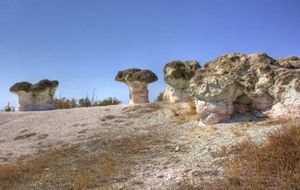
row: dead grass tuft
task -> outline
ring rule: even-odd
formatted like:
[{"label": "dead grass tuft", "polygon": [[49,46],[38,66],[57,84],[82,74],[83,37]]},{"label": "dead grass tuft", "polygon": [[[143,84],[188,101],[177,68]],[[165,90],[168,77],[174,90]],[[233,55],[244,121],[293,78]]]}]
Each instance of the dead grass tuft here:
[{"label": "dead grass tuft", "polygon": [[262,121],[261,124],[262,126],[277,125],[283,125],[290,124],[292,120],[293,121],[298,120],[299,122],[300,118],[296,118],[293,116],[289,115],[285,117],[272,118]]},{"label": "dead grass tuft", "polygon": [[59,158],[65,156],[64,151],[60,150],[53,150],[55,151],[51,151],[51,153],[42,155],[31,160],[25,161],[18,161],[14,163],[8,164],[0,165],[0,187],[3,189],[10,189],[12,185],[31,179],[35,174],[43,172],[48,167],[51,162],[55,161]]},{"label": "dead grass tuft", "polygon": [[131,135],[126,137],[111,139],[95,138],[83,144],[73,145],[69,147],[54,150],[38,156],[30,160],[19,161],[14,163],[0,165],[0,189],[71,189],[75,190],[88,189],[120,189],[128,180],[132,175],[131,170],[139,160],[139,156],[146,154],[150,151],[151,147],[160,144],[164,144],[164,141],[157,139],[153,135],[141,136],[135,136]]},{"label": "dead grass tuft", "polygon": [[248,138],[245,138],[237,144],[229,148],[224,146],[220,148],[220,151],[215,155],[221,158],[219,163],[223,166],[225,172],[223,180],[221,179],[210,181],[204,181],[199,178],[194,178],[194,182],[184,181],[177,186],[177,189],[210,189],[214,190],[219,189],[260,190],[275,190],[279,189],[292,190],[296,190],[300,189],[300,127],[299,122],[287,122],[285,119],[283,120],[270,121],[266,124],[282,125],[283,129],[275,131],[267,136],[266,140],[261,144],[256,144]]},{"label": "dead grass tuft", "polygon": [[134,105],[127,107],[123,108],[122,110],[130,117],[136,117],[144,115],[148,113],[152,113],[160,109],[162,105],[161,104],[163,103],[159,102],[155,102],[155,103],[144,104],[138,105]]},{"label": "dead grass tuft", "polygon": [[249,140],[246,140],[231,149],[230,152],[235,155],[232,160],[228,160],[227,165],[225,168],[227,183],[230,189],[300,189],[300,126],[292,125],[293,126],[286,125],[284,130],[277,131],[268,136],[265,143],[259,145],[255,144]]}]

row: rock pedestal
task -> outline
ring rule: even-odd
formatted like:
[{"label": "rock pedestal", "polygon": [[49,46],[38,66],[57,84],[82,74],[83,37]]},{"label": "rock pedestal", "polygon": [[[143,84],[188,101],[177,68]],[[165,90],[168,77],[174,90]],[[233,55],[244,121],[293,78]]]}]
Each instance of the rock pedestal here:
[{"label": "rock pedestal", "polygon": [[130,104],[138,104],[149,103],[148,92],[147,84],[145,83],[135,82],[133,82],[128,84],[129,88],[129,90]]},{"label": "rock pedestal", "polygon": [[143,70],[135,68],[133,68],[124,70],[118,72],[115,78],[116,81],[122,82],[128,85],[129,89],[130,104],[136,104],[149,103],[148,94],[148,87],[147,89],[148,84],[154,82],[158,80],[157,76],[151,71],[149,70]]}]

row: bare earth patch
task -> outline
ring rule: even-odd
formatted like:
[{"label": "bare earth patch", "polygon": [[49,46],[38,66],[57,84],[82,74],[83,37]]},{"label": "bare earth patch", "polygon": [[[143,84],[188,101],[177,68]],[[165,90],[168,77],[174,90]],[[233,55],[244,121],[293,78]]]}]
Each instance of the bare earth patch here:
[{"label": "bare earth patch", "polygon": [[[104,107],[74,109],[38,112],[14,113],[0,113],[0,189],[217,189],[221,187],[216,184],[224,184],[228,176],[227,159],[233,157],[229,150],[237,145],[247,141],[256,144],[262,144],[270,132],[282,129],[282,123],[278,121],[269,121],[221,124],[210,126],[199,124],[193,107],[188,104],[181,104],[173,105],[156,103],[152,104],[134,106],[120,105]],[[283,121],[285,125],[292,122],[299,127],[299,120]],[[243,179],[235,179],[239,181],[243,183]]]}]

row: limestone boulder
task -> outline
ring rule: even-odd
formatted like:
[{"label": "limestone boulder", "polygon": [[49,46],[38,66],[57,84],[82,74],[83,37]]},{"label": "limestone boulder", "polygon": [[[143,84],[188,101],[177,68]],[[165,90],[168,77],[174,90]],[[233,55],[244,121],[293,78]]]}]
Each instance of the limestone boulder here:
[{"label": "limestone boulder", "polygon": [[54,97],[56,89],[57,89],[59,82],[55,80],[51,81],[47,80],[41,80],[41,81],[35,84],[34,85],[28,82],[19,82],[13,85],[10,89],[10,91],[18,96],[19,106],[18,110],[21,111],[36,111],[47,110],[51,110],[55,109]]},{"label": "limestone boulder", "polygon": [[188,81],[195,75],[195,71],[200,68],[201,68],[200,64],[196,61],[195,60],[192,60],[188,61],[173,61],[165,65],[164,70],[164,79],[166,83],[170,85],[165,89],[163,99],[164,97],[164,101],[172,103],[179,102],[189,102],[193,100],[192,96],[191,96],[183,89],[186,89],[188,85]]},{"label": "limestone boulder", "polygon": [[[198,113],[203,123],[212,124],[228,121],[234,113],[266,113],[272,116],[282,116],[288,113],[298,114],[300,109],[299,82],[300,78],[299,73],[299,69],[287,67],[284,67],[281,62],[272,58],[265,54],[260,53],[252,54],[247,54],[234,53],[224,55],[206,64],[203,68],[197,68],[193,75],[184,67],[175,67],[167,64],[165,70],[173,72],[165,72],[165,78],[172,80],[168,84],[175,88],[180,88],[195,98]],[[176,75],[173,73],[185,73]]]},{"label": "limestone boulder", "polygon": [[184,102],[189,102],[193,101],[193,98],[189,95],[183,90],[174,88],[170,86],[168,86],[165,90],[163,94],[163,101],[171,103]]}]

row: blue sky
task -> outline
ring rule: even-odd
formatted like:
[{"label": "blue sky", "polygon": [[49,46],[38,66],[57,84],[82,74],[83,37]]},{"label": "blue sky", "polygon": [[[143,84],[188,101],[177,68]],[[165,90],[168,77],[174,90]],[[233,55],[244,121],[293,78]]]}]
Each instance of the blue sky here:
[{"label": "blue sky", "polygon": [[114,81],[115,74],[119,70],[134,67],[152,69],[159,77],[159,81],[149,85],[151,99],[155,98],[165,87],[162,70],[165,63],[174,60],[181,60],[196,59],[202,64],[224,53],[237,52],[247,53],[264,52],[275,58],[291,55],[300,56],[300,0],[295,0],[0,0],[0,110],[8,102],[17,105],[17,97],[9,92],[10,86],[19,81],[28,81],[34,83],[46,78],[59,80],[60,84],[56,96],[77,98],[92,94],[95,88],[96,94],[99,99],[111,96],[115,96],[124,102],[128,102],[128,90],[126,85]]}]

